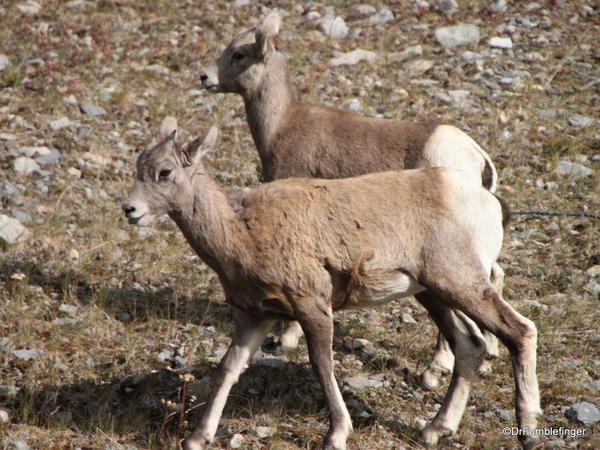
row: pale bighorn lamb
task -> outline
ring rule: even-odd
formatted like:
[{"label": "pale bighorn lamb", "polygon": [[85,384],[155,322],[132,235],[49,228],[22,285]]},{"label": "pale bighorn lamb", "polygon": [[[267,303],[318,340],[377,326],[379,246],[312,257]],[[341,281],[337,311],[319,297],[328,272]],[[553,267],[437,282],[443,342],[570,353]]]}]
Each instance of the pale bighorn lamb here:
[{"label": "pale bighorn lamb", "polygon": [[[465,133],[453,126],[371,118],[351,112],[318,105],[301,104],[295,100],[285,55],[278,51],[274,41],[279,32],[280,20],[278,14],[271,14],[259,25],[237,35],[218,59],[202,70],[201,81],[204,87],[211,92],[237,93],[243,97],[249,126],[261,160],[264,181],[293,177],[344,178],[383,170],[434,167],[448,167],[463,171],[465,175],[481,183],[493,193],[496,188],[497,176],[495,168],[487,153]],[[442,373],[452,369],[453,357],[450,347],[440,334],[433,359],[423,376],[423,385],[431,390],[437,387]],[[302,329],[292,322],[280,340],[284,347],[296,347]],[[494,337],[487,333],[487,353],[490,358],[498,355],[497,342]],[[502,269],[496,265],[493,270],[497,288],[501,291],[503,276]],[[489,369],[489,365],[485,360],[481,370]]]},{"label": "pale bighorn lamb", "polygon": [[[230,346],[219,367],[215,385],[199,424],[183,444],[186,450],[199,450],[213,440],[229,391],[277,319],[298,320],[305,334],[311,363],[324,391],[330,410],[330,427],[325,440],[326,449],[344,449],[352,424],[334,375],[332,351],[333,311],[344,308],[370,307],[413,294],[429,313],[452,346],[456,361],[450,387],[434,420],[422,431],[425,444],[435,445],[441,437],[453,434],[458,428],[479,363],[485,352],[485,343],[478,327],[492,331],[508,348],[512,357],[516,387],[516,408],[519,427],[535,429],[540,407],[536,370],[536,347],[537,333],[535,325],[504,301],[489,277],[503,242],[503,207],[494,195],[460,172],[444,168],[384,172],[337,180],[298,178],[274,181],[240,194],[235,205],[207,173],[201,161],[202,154],[215,143],[216,127],[184,148],[175,143],[176,121],[169,117],[162,122],[160,143],[142,153],[137,160],[137,178],[123,207],[131,224],[148,225],[158,215],[166,213],[175,221],[194,250],[217,273],[234,314],[236,329]],[[521,435],[522,444],[528,449],[535,444],[535,439]]]}]

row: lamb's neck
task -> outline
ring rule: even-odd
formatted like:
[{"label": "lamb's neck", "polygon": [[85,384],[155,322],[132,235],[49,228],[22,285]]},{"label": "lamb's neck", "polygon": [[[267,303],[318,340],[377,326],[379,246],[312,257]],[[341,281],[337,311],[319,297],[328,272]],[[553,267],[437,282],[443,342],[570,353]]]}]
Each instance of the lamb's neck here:
[{"label": "lamb's neck", "polygon": [[264,167],[265,161],[271,157],[270,145],[277,134],[285,119],[289,108],[295,103],[291,82],[284,55],[278,53],[272,56],[279,59],[276,64],[270,66],[261,83],[254,91],[243,94],[248,122],[257,149]]},{"label": "lamb's neck", "polygon": [[226,195],[214,181],[207,174],[200,174],[195,178],[199,178],[195,184],[194,194],[187,207],[182,211],[170,215],[178,225],[188,242],[204,262],[222,276],[229,277],[248,262],[245,239],[247,231],[237,219],[234,212],[228,202]]}]

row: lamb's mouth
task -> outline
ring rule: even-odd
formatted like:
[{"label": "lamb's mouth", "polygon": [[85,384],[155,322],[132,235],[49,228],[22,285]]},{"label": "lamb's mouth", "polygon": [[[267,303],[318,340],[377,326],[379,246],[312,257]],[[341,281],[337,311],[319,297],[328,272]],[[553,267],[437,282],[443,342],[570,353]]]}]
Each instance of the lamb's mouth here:
[{"label": "lamb's mouth", "polygon": [[132,225],[138,224],[141,219],[145,216],[145,214],[137,217],[135,217],[129,216],[128,219],[129,224],[134,224]]}]

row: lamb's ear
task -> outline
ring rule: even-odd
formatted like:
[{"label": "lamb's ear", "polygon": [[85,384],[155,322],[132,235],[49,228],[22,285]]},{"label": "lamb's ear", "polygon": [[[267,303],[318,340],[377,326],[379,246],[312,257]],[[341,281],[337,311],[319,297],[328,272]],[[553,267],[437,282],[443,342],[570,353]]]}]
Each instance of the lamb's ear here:
[{"label": "lamb's ear", "polygon": [[218,130],[216,126],[211,126],[205,133],[191,142],[184,150],[184,158],[186,166],[196,165],[203,157],[206,154],[214,148],[218,137]]},{"label": "lamb's ear", "polygon": [[160,125],[159,138],[161,141],[168,138],[171,140],[175,141],[176,139],[177,121],[175,117],[171,116],[166,116],[163,120]]},{"label": "lamb's ear", "polygon": [[265,60],[271,52],[272,53],[275,49],[275,45],[272,39],[279,34],[281,19],[277,13],[273,12],[266,17],[263,22],[256,27],[255,34],[256,43],[258,52],[257,56]]}]

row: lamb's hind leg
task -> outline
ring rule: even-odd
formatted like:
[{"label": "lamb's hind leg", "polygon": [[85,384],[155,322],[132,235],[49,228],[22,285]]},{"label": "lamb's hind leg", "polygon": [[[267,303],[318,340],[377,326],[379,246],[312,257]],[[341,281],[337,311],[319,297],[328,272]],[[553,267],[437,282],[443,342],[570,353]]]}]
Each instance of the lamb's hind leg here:
[{"label": "lamb's hind leg", "polygon": [[248,362],[273,326],[275,321],[255,318],[240,311],[236,310],[234,316],[236,327],[234,336],[229,348],[220,364],[215,377],[215,384],[200,422],[183,444],[184,450],[198,450],[202,449],[213,440],[224,407],[231,388],[237,381],[239,376],[246,367]]},{"label": "lamb's hind leg", "polygon": [[[448,299],[451,306],[460,310],[481,327],[490,331],[498,337],[509,349],[512,359],[516,390],[516,409],[519,428],[535,429],[537,424],[537,417],[541,413],[539,391],[536,370],[536,359],[537,331],[534,323],[517,312],[502,298],[494,286],[488,282],[475,283],[467,285],[457,284],[455,280],[445,279],[438,277],[429,287],[435,287],[441,298]],[[538,439],[528,436],[519,436],[524,448],[533,448],[536,444]]]},{"label": "lamb's hind leg", "polygon": [[[491,362],[499,356],[498,340],[494,334],[487,330],[483,330],[483,335],[486,341],[486,357],[481,364],[478,371],[482,374],[491,372],[492,368]],[[492,266],[491,281],[499,294],[502,294],[504,283],[504,270],[496,263]]]},{"label": "lamb's hind leg", "polygon": [[485,341],[479,329],[475,323],[459,311],[453,310],[431,292],[426,291],[416,295],[417,300],[425,307],[436,324],[445,337],[455,356],[452,379],[441,407],[433,421],[423,431],[423,440],[429,446],[435,446],[441,437],[451,435],[457,430],[466,407],[472,383],[476,376],[478,367],[484,355],[485,349]]},{"label": "lamb's hind leg", "polygon": [[441,376],[446,373],[452,372],[455,356],[448,341],[441,332],[438,332],[437,342],[434,351],[434,355],[427,368],[422,375],[422,384],[424,388],[432,391],[437,389],[439,387]]}]

